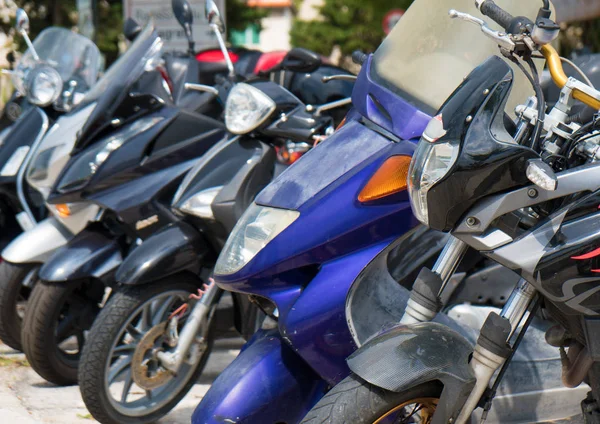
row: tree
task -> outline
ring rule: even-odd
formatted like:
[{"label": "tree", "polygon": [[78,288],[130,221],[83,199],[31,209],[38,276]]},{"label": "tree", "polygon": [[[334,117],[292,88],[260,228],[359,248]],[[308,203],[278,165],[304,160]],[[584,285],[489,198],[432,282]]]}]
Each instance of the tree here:
[{"label": "tree", "polygon": [[330,55],[335,45],[340,47],[342,55],[349,55],[354,51],[358,49],[371,53],[381,42],[385,36],[382,23],[385,16],[391,9],[407,9],[413,0],[399,0],[392,2],[385,0],[325,0],[319,10],[323,20],[309,22],[296,19],[290,32],[292,45],[301,46],[324,55]]},{"label": "tree", "polygon": [[244,31],[248,26],[253,25],[257,26],[258,30],[262,29],[261,20],[267,16],[268,12],[263,9],[248,6],[246,0],[225,0],[226,6],[227,29],[229,38],[231,38],[232,31]]}]

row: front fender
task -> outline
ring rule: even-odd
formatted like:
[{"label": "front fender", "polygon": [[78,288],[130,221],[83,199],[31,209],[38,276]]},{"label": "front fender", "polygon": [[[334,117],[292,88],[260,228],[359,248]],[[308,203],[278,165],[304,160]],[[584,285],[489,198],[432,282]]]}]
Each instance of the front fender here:
[{"label": "front fender", "polygon": [[277,330],[261,330],[249,341],[235,360],[219,375],[192,415],[192,424],[234,423],[238,424],[269,423],[298,423],[321,397],[324,393],[326,384],[312,370],[282,339]]},{"label": "front fender", "polygon": [[122,262],[121,250],[117,240],[95,229],[87,229],[78,234],[63,247],[55,252],[40,269],[39,278],[44,281],[51,282],[63,282],[91,278],[96,278],[107,282],[117,268]]},{"label": "front fender", "polygon": [[64,246],[73,238],[73,234],[68,231],[61,223],[54,218],[50,217],[39,223],[33,228],[23,233],[13,240],[2,252],[2,258],[7,261],[15,264],[36,263],[44,262],[51,257],[54,252]]},{"label": "front fender", "polygon": [[466,338],[442,324],[429,322],[405,326],[398,326],[370,340],[348,358],[348,364],[353,373],[371,384],[393,392],[401,392],[430,381],[440,380],[445,386],[434,418],[438,423],[440,418],[452,418],[464,403],[475,383],[475,378],[469,365],[469,357],[474,348]]},{"label": "front fender", "polygon": [[144,284],[185,270],[189,270],[195,273],[199,273],[202,258],[210,251],[198,230],[183,221],[179,221],[162,229],[146,240],[129,254],[117,271],[116,276],[116,281],[121,284],[132,285]]}]

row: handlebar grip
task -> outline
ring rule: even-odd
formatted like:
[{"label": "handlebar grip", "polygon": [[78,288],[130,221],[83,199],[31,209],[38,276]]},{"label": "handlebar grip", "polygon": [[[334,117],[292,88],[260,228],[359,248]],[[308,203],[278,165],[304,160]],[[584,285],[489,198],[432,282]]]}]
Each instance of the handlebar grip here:
[{"label": "handlebar grip", "polygon": [[512,15],[500,7],[492,0],[486,0],[481,4],[480,9],[481,13],[487,16],[498,24],[507,31],[508,31],[512,21],[514,19]]},{"label": "handlebar grip", "polygon": [[355,64],[360,65],[361,65],[367,60],[368,56],[367,54],[359,50],[357,50],[352,53],[352,60]]}]

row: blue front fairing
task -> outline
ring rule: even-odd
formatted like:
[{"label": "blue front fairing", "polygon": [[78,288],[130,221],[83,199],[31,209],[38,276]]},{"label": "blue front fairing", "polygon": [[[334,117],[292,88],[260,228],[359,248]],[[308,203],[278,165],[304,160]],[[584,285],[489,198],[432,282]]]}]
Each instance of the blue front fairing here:
[{"label": "blue front fairing", "polygon": [[351,121],[325,141],[309,152],[305,156],[276,179],[259,194],[256,201],[260,205],[297,210],[305,203],[324,190],[341,177],[355,170],[369,158],[392,144],[390,140],[386,138],[356,121]]},{"label": "blue front fairing", "polygon": [[282,313],[291,306],[310,276],[302,271],[316,268],[329,261],[401,235],[417,223],[412,214],[407,193],[403,192],[390,197],[388,201],[374,204],[361,204],[357,198],[361,190],[384,161],[393,155],[412,155],[416,144],[411,141],[394,141],[356,121],[349,123],[287,170],[260,194],[257,199],[258,204],[277,208],[294,209],[300,212],[299,218],[265,247],[248,264],[235,274],[215,276],[218,283],[223,289],[267,297],[276,303]]}]

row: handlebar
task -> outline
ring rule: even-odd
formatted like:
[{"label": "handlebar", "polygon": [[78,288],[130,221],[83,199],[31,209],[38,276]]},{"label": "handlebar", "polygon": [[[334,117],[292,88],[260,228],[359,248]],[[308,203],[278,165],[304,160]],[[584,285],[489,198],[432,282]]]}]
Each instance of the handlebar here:
[{"label": "handlebar", "polygon": [[[547,62],[550,73],[555,84],[561,89],[567,84],[568,78],[564,71],[560,57],[556,50],[550,45],[548,44],[543,46],[540,50]],[[578,89],[573,89],[572,96],[574,99],[578,100],[596,110],[600,110],[600,101],[599,101],[590,95]]]},{"label": "handlebar", "polygon": [[493,0],[486,0],[481,3],[477,2],[479,9],[483,15],[487,16],[498,24],[508,32],[514,18],[511,14],[507,12],[496,4]]}]

